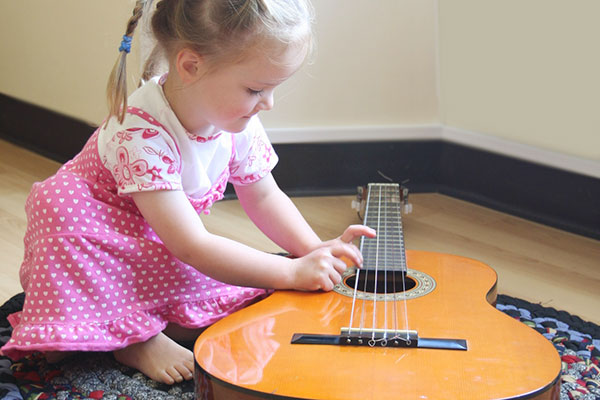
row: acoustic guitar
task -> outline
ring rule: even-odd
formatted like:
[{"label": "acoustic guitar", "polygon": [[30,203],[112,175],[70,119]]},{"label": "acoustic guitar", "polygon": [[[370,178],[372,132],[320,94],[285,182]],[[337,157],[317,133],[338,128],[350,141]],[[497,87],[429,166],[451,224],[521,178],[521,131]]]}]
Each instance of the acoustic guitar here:
[{"label": "acoustic guitar", "polygon": [[229,316],[211,326],[200,335],[194,346],[196,395],[198,399],[378,399],[559,399],[561,361],[552,344],[536,331],[495,309],[497,276],[494,270],[481,262],[459,256],[421,251],[405,251],[401,219],[401,198],[398,184],[369,184],[364,223],[378,231],[376,238],[362,238],[360,244],[364,260],[363,268],[348,267],[341,283],[330,292],[277,291],[267,298]]}]

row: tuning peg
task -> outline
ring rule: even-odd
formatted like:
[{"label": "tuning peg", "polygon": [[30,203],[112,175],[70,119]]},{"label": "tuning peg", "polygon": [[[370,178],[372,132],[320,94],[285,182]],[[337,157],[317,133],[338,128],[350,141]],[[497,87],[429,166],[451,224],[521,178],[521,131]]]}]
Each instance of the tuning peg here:
[{"label": "tuning peg", "polygon": [[403,213],[405,214],[409,214],[411,213],[413,208],[412,204],[408,202],[409,194],[409,190],[407,187],[403,186],[402,185],[401,199],[403,203]]}]

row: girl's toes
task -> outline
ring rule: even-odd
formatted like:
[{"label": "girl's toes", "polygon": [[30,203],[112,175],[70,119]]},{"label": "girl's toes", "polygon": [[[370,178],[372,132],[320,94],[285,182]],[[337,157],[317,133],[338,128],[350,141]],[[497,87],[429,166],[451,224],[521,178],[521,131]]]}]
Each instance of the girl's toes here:
[{"label": "girl's toes", "polygon": [[160,379],[159,381],[164,383],[168,385],[173,385],[175,382],[175,380],[171,377],[167,371],[162,371],[160,374]]},{"label": "girl's toes", "polygon": [[175,382],[179,383],[183,381],[184,379],[183,377],[177,369],[173,366],[172,366],[167,369],[168,376],[169,375]]},{"label": "girl's toes", "polygon": [[184,380],[191,380],[193,377],[193,372],[186,366],[188,365],[179,365],[175,367],[178,371],[181,376],[182,376]]}]

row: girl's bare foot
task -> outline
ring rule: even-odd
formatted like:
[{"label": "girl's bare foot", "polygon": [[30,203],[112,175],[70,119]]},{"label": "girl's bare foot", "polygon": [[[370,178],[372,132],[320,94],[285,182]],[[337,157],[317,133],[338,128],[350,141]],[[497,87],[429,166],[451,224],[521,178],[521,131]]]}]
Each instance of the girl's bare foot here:
[{"label": "girl's bare foot", "polygon": [[116,360],[128,366],[138,370],[153,380],[165,383],[170,385],[185,380],[189,380],[193,378],[194,365],[192,352],[178,344],[161,332],[145,342],[136,343],[125,348],[113,352]]}]

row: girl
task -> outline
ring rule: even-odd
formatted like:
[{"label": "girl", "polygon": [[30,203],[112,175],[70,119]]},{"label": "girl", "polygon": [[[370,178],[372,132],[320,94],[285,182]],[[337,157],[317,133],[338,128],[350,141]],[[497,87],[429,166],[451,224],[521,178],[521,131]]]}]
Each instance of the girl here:
[{"label": "girl", "polygon": [[[192,378],[193,354],[173,340],[193,339],[200,329],[266,295],[265,289],[331,290],[346,267],[340,256],[360,265],[363,258],[351,241],[359,236],[376,234],[364,226],[350,226],[339,238],[322,243],[286,195],[277,186],[270,172],[278,160],[256,114],[273,107],[273,90],[300,67],[311,47],[311,14],[307,0],[163,0],[158,2],[150,23],[157,45],[149,60],[145,77],[161,53],[168,62],[168,74],[150,80],[126,98],[125,63],[135,26],[151,4],[138,1],[130,19],[108,87],[110,115],[77,156],[46,181],[35,184],[26,202],[28,223],[25,240],[25,257],[19,274],[27,296],[22,313],[12,314],[13,335],[2,351],[14,359],[34,350],[44,352],[51,361],[73,351],[112,351],[118,361],[138,369],[152,379],[170,384]],[[232,183],[246,213],[263,232],[297,258],[284,258],[258,251],[206,231],[198,215],[222,197],[227,181]]]}]

